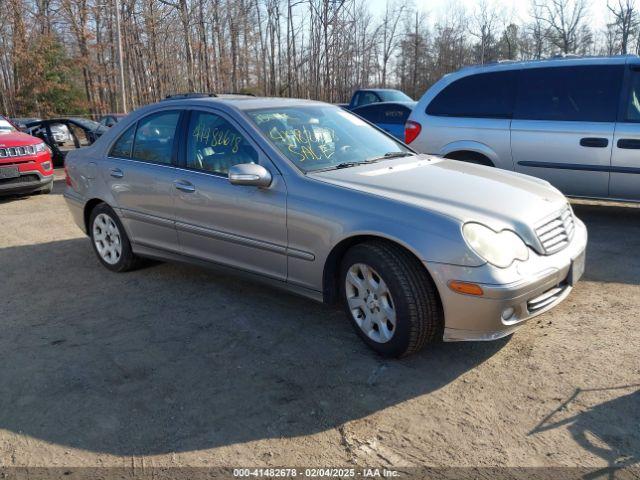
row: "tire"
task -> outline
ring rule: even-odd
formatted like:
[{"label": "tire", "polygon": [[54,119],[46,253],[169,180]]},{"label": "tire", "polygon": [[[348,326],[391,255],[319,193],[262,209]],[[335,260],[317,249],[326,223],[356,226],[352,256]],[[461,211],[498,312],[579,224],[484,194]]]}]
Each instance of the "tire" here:
[{"label": "tire", "polygon": [[47,186],[38,191],[38,193],[43,194],[50,194],[53,190],[53,186],[54,182],[52,180]]},{"label": "tire", "polygon": [[[399,246],[383,241],[371,241],[356,245],[347,251],[341,263],[340,274],[341,299],[348,317],[359,335],[367,345],[381,355],[387,357],[403,357],[419,351],[428,343],[443,339],[444,317],[442,307],[435,285],[424,267],[416,258]],[[367,283],[367,275],[362,266],[370,268],[371,278]],[[365,291],[360,292],[358,280]],[[359,278],[354,279],[354,274]]]},{"label": "tire", "polygon": [[111,207],[104,203],[101,203],[92,210],[89,223],[89,232],[93,248],[100,262],[108,269],[115,272],[124,272],[132,270],[136,268],[140,265],[140,259],[132,253],[131,245],[125,230],[120,220]]}]

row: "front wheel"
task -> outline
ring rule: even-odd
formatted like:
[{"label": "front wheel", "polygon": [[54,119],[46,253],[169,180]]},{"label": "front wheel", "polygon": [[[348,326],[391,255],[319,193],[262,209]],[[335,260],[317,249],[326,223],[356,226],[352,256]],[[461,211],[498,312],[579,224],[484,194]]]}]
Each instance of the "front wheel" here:
[{"label": "front wheel", "polygon": [[340,274],[342,290],[342,300],[347,314],[360,337],[374,350],[383,356],[392,357],[402,357],[419,351],[425,344],[442,338],[443,326],[444,322],[441,304],[434,284],[423,265],[407,251],[396,245],[381,241],[371,241],[354,246],[346,254],[342,262]]},{"label": "front wheel", "polygon": [[139,258],[133,254],[130,242],[122,224],[113,209],[104,203],[95,207],[91,213],[90,220],[90,236],[94,250],[100,261],[104,266],[110,270],[117,272],[123,272],[131,270],[135,268],[139,265]]}]

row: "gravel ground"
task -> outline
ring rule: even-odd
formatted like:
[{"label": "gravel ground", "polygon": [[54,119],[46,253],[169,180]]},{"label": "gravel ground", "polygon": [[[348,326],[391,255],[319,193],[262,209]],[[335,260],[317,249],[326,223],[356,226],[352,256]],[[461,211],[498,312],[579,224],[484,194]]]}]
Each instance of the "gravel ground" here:
[{"label": "gravel ground", "polygon": [[0,269],[4,283],[0,304],[0,466],[322,466],[351,465],[404,468],[414,466],[583,466],[640,465],[640,254],[640,208],[579,202],[574,210],[588,225],[590,240],[585,277],[563,305],[523,326],[512,338],[490,343],[439,344],[402,361],[385,361],[368,350],[353,332],[340,311],[258,284],[185,265],[159,263],[132,273],[114,274],[99,266],[88,241],[74,225],[61,196],[64,181],[58,180],[53,195],[0,200]]}]

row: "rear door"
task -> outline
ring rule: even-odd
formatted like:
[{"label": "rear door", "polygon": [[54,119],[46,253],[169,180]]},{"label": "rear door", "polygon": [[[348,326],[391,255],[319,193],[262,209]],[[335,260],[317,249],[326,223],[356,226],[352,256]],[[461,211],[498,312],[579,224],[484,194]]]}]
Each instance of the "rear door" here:
[{"label": "rear door", "polygon": [[599,197],[608,196],[613,136],[624,67],[620,65],[591,65],[524,69],[519,72],[518,91],[511,129],[511,146],[515,169],[520,172],[545,179],[568,195]]},{"label": "rear door", "polygon": [[628,200],[640,200],[640,65],[632,65],[627,68],[626,77],[626,86],[623,93],[623,102],[614,137],[610,183],[610,197]]},{"label": "rear door", "polygon": [[141,119],[122,133],[110,149],[109,155],[101,165],[101,173],[110,190],[133,242],[149,247],[179,252],[177,234],[174,221],[174,192],[175,168],[174,164],[177,153],[176,133],[181,116],[181,110],[167,110],[151,114]]}]

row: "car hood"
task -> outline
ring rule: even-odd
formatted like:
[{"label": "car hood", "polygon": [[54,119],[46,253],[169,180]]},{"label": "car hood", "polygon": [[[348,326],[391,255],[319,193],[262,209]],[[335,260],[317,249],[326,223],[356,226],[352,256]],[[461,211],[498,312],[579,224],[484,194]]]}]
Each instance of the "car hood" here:
[{"label": "car hood", "polygon": [[310,173],[310,177],[344,187],[410,204],[456,218],[461,222],[474,221],[483,223],[497,230],[508,228],[531,238],[534,226],[543,219],[560,210],[567,204],[567,199],[547,182],[533,177],[494,168],[424,155],[419,155],[405,158],[388,160],[342,169]]},{"label": "car hood", "polygon": [[32,145],[37,144],[42,142],[42,140],[22,132],[13,131],[11,132],[0,132],[0,148],[14,147],[19,146]]}]

